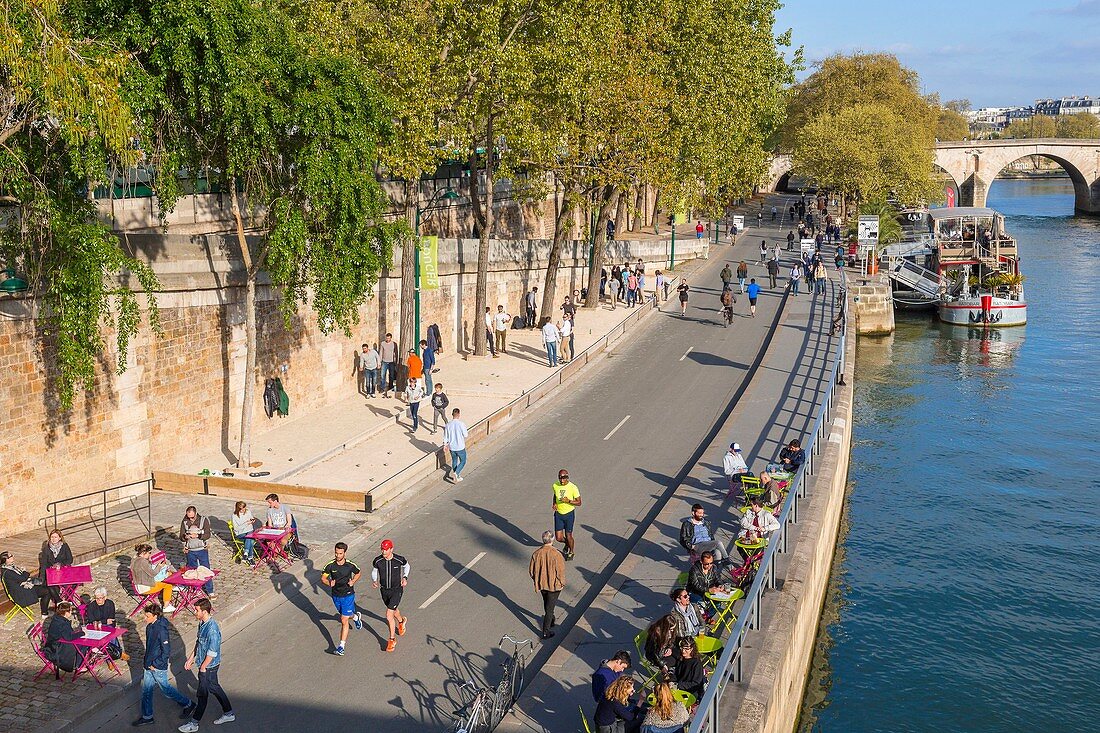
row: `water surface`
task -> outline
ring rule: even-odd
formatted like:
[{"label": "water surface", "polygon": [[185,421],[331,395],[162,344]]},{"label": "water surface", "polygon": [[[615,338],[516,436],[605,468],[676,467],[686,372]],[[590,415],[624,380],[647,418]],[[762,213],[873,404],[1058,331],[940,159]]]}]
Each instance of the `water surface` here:
[{"label": "water surface", "polygon": [[1100,464],[1096,446],[1100,434],[1100,219],[1073,216],[1072,184],[1065,180],[998,180],[990,191],[989,205],[1007,214],[1007,229],[1019,239],[1029,316],[1027,327],[988,332],[938,324],[929,316],[901,317],[893,337],[858,341],[854,447],[850,471],[851,495],[801,725],[803,733],[1078,731],[1100,731]]}]

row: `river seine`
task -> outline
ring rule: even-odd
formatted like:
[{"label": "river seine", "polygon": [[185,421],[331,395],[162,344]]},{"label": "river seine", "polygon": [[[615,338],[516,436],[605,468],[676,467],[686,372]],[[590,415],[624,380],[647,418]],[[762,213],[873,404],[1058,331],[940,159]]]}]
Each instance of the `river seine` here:
[{"label": "river seine", "polygon": [[1019,241],[1030,322],[1023,328],[987,332],[938,324],[932,316],[899,316],[896,334],[884,339],[860,339],[858,346],[854,441],[846,517],[800,725],[802,733],[1100,731],[1100,279],[1100,218],[1074,217],[1072,187],[1068,180],[998,180],[990,190],[989,205],[1008,216],[1006,227]]}]

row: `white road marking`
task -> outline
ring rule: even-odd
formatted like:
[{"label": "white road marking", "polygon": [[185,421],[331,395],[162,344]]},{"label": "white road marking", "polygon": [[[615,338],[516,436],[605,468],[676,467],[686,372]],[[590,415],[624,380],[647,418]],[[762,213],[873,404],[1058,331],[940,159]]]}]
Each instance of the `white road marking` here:
[{"label": "white road marking", "polygon": [[481,559],[487,554],[483,551],[476,556],[466,565],[461,569],[437,591],[422,604],[419,606],[418,610],[422,610],[426,608],[447,590]]},{"label": "white road marking", "polygon": [[627,415],[613,428],[603,440],[605,441],[611,438],[622,426],[631,416]]},{"label": "white road marking", "polygon": [[683,356],[680,357],[679,361],[683,361],[691,352],[693,349],[693,347],[689,347]]}]

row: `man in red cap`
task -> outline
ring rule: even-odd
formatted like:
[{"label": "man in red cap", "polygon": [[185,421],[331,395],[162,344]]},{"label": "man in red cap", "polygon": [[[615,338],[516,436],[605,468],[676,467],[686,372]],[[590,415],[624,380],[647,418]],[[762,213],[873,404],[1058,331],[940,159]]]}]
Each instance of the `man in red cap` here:
[{"label": "man in red cap", "polygon": [[389,637],[386,652],[394,652],[397,634],[403,636],[406,630],[407,618],[401,614],[398,608],[410,569],[408,561],[404,557],[393,553],[394,543],[389,539],[383,539],[380,548],[382,553],[373,560],[372,567],[373,588],[381,588],[381,596],[387,610],[386,615],[389,631]]}]

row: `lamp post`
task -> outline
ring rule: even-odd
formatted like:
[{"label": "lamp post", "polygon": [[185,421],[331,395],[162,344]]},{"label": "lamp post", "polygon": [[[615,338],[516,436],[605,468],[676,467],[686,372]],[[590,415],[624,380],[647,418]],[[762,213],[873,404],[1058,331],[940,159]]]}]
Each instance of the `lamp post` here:
[{"label": "lamp post", "polygon": [[3,270],[4,278],[0,283],[0,292],[10,294],[14,294],[18,292],[23,292],[29,289],[28,283],[22,278],[16,277],[15,270],[9,267]]},{"label": "lamp post", "polygon": [[423,214],[440,210],[449,207],[438,205],[439,200],[453,201],[461,197],[450,187],[443,189],[437,190],[424,206],[418,205],[415,214],[415,231],[416,243],[414,253],[414,336],[413,349],[419,355],[420,326],[421,316],[421,288],[420,255],[421,246],[420,235],[420,228]]}]

